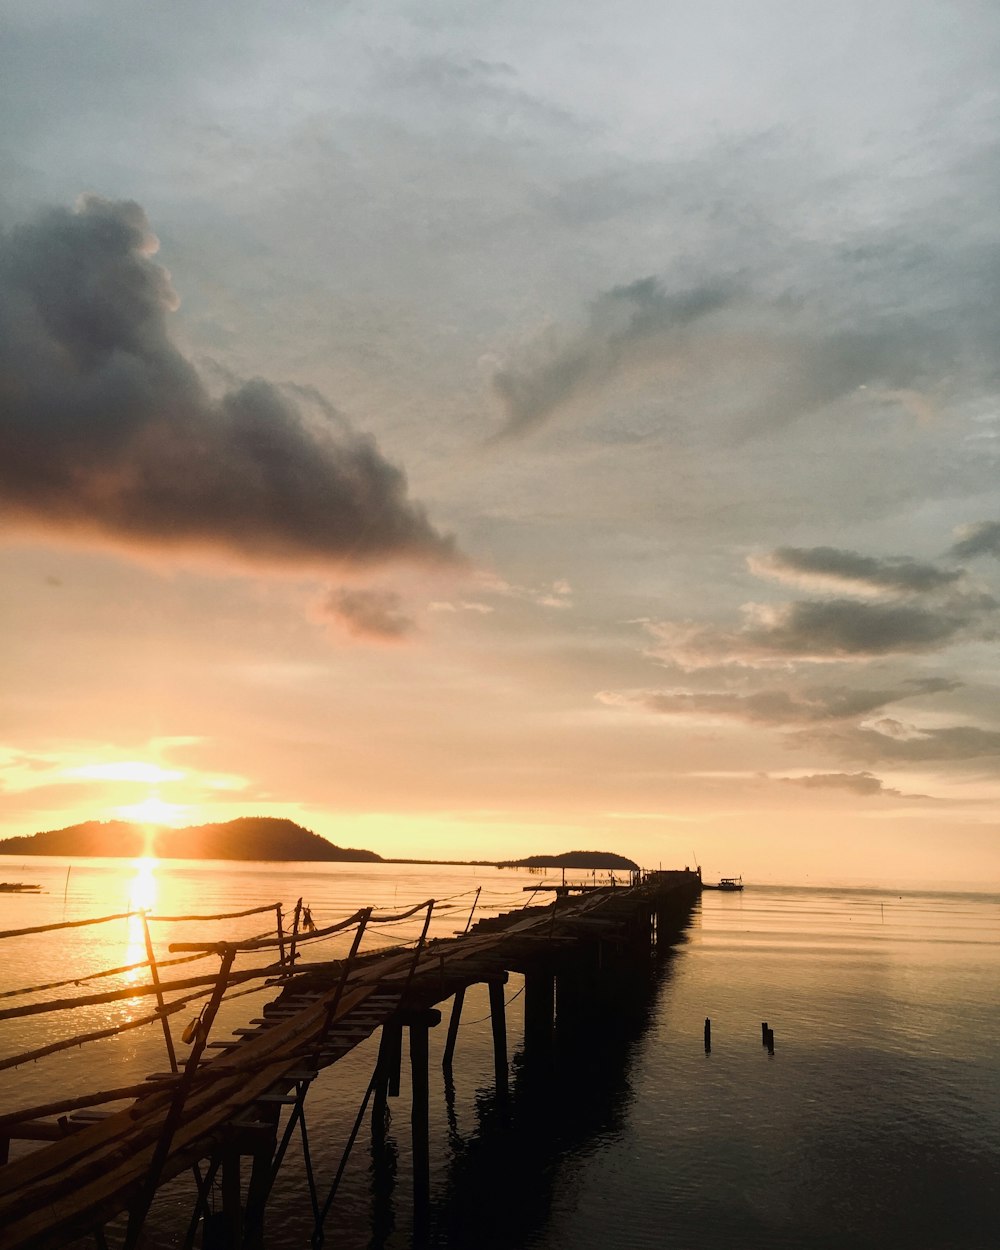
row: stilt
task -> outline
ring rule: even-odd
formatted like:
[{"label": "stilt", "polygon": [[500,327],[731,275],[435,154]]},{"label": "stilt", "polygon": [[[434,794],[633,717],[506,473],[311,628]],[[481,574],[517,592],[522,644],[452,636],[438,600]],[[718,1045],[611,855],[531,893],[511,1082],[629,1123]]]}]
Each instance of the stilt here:
[{"label": "stilt", "polygon": [[413,1180],[414,1230],[418,1236],[426,1229],[430,1202],[429,1123],[428,1042],[428,1026],[425,1021],[410,1023],[409,1030],[412,1095],[411,1124]]},{"label": "stilt", "polygon": [[489,994],[494,1050],[496,1087],[498,1096],[505,1096],[508,1091],[508,1069],[505,1010],[504,984],[501,980],[489,981]]},{"label": "stilt", "polygon": [[399,1095],[402,1025],[396,1020],[390,1020],[383,1023],[381,1036],[375,1084],[372,1117],[372,1132],[374,1140],[381,1141],[385,1133],[388,1114],[387,1097]]},{"label": "stilt", "polygon": [[454,997],[443,1058],[442,1065],[446,1072],[451,1070],[466,990],[464,986],[457,990]]},{"label": "stilt", "polygon": [[267,1199],[270,1193],[272,1178],[272,1163],[277,1135],[276,1108],[275,1122],[270,1134],[262,1131],[253,1146],[252,1163],[244,1217],[244,1250],[264,1250],[264,1221]]}]

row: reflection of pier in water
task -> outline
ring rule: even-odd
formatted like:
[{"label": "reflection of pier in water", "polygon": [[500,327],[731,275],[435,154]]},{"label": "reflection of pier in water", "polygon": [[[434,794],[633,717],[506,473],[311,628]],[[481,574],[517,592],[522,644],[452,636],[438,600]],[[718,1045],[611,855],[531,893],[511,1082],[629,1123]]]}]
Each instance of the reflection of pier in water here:
[{"label": "reflection of pier in water", "polygon": [[[651,873],[626,888],[593,890],[482,921],[457,938],[426,941],[434,902],[427,903],[422,935],[415,945],[364,955],[358,953],[371,908],[324,932],[355,926],[351,951],[345,959],[296,966],[299,925],[277,937],[240,944],[175,944],[184,957],[211,950],[222,960],[219,976],[163,981],[149,949],[152,984],[120,992],[154,994],[166,1036],[171,992],[210,992],[182,1072],[171,1054],[173,1072],[156,1075],[143,1087],[115,1090],[0,1116],[0,1137],[42,1140],[50,1144],[0,1168],[0,1221],[8,1248],[57,1246],[91,1231],[103,1246],[105,1224],[126,1211],[125,1247],[135,1246],[159,1187],[186,1172],[193,1178],[194,1204],[185,1245],[224,1246],[263,1247],[267,1204],[292,1139],[300,1137],[313,1216],[313,1244],[321,1245],[347,1161],[368,1116],[372,1124],[373,1244],[383,1244],[391,1232],[395,1143],[386,1130],[388,1108],[401,1089],[404,1030],[408,1035],[411,1175],[415,1236],[467,1222],[477,1244],[512,1244],[502,1221],[483,1232],[484,1209],[474,1194],[494,1194],[488,1219],[505,1205],[495,1200],[499,1189],[518,1184],[522,1225],[542,1221],[554,1160],[617,1124],[627,1100],[626,1068],[630,1050],[647,1025],[662,952],[675,940],[701,887],[696,873]],[[454,1132],[447,1194],[431,1206],[429,1033],[442,1019],[436,1004],[452,1001],[443,1064],[451,1074],[466,991],[480,982],[488,986],[496,1086],[476,1099],[478,1131],[467,1143]],[[378,1030],[379,1054],[342,1157],[329,1183],[321,1184],[313,1165],[306,1125],[306,1098],[319,1073]],[[212,1021],[227,989],[267,975],[278,977],[282,992],[229,1042],[207,1041]],[[510,971],[524,975],[524,1046],[509,1084],[504,986]],[[279,945],[280,959],[262,969],[233,970],[236,956]],[[128,1098],[130,1105],[103,1118],[89,1108]],[[209,1193],[221,1182],[221,1211],[210,1212]],[[0,1010],[0,1018],[37,1008]],[[85,998],[114,1001],[115,992]]]},{"label": "reflection of pier in water", "polygon": [[[432,1205],[431,1220],[435,1244],[503,1249],[523,1244],[548,1221],[560,1169],[601,1139],[607,1140],[623,1131],[631,1101],[629,1068],[636,1051],[653,1020],[660,989],[671,973],[671,950],[664,944],[649,963],[597,969],[585,995],[580,984],[564,987],[561,1000],[557,985],[556,1027],[551,1047],[527,1047],[513,1055],[513,1077],[508,1098],[493,1086],[475,1092],[476,1132],[462,1137],[454,1114],[449,1116],[449,1164],[446,1184]],[[450,1082],[444,1092],[451,1108],[457,1092]]]}]

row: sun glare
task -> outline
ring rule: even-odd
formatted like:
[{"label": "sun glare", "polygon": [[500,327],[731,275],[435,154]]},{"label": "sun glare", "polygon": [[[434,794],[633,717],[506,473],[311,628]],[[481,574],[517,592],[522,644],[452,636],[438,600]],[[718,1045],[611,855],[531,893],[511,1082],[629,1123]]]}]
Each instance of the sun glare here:
[{"label": "sun glare", "polygon": [[187,820],[190,810],[187,806],[168,802],[161,799],[157,794],[153,794],[137,803],[120,806],[115,809],[115,815],[120,818],[146,824],[176,826],[182,824]]},{"label": "sun glare", "polygon": [[[154,909],[157,899],[157,887],[156,870],[159,861],[153,857],[143,857],[133,863],[134,873],[128,883],[127,908],[129,912],[150,911]],[[142,916],[133,914],[128,918],[127,943],[124,959],[125,964],[140,964],[147,956]],[[125,978],[131,982],[138,982],[144,979],[147,973],[141,968],[136,968]]]}]

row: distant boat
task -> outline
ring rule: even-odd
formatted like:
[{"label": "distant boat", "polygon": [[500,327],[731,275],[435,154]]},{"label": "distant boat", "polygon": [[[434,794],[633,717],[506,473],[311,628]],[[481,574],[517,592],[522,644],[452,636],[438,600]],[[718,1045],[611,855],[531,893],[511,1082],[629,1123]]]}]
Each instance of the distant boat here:
[{"label": "distant boat", "polygon": [[724,877],[716,884],[707,884],[703,885],[703,889],[714,889],[731,892],[742,891],[744,887],[741,876],[737,877]]},{"label": "distant boat", "polygon": [[40,892],[41,888],[38,884],[33,884],[0,882],[0,893],[13,893],[17,892],[34,893]]}]

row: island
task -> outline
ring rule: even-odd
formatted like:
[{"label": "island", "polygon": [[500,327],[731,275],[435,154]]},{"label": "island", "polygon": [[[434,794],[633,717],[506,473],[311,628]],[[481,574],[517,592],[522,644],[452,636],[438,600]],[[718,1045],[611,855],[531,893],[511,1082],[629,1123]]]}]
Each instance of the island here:
[{"label": "island", "polygon": [[580,850],[508,860],[457,860],[389,858],[367,849],[342,847],[289,819],[254,816],[223,822],[176,828],[117,820],[84,822],[64,828],[0,840],[0,855],[72,857],[186,859],[257,861],[348,862],[442,865],[537,870],[552,868],[592,871],[635,871],[639,866],[630,859],[612,852]]},{"label": "island", "polygon": [[147,856],[163,859],[203,859],[263,861],[383,862],[382,857],[373,851],[340,847],[289,819],[266,817],[244,817],[225,822],[177,828],[144,825],[123,821],[90,821],[60,829],[0,840],[0,855],[18,855],[140,858]]}]

